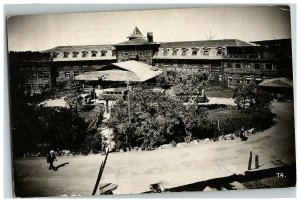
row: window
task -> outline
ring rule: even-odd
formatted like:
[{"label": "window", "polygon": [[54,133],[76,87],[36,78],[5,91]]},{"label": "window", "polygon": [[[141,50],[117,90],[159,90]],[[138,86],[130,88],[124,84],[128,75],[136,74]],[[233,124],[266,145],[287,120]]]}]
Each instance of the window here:
[{"label": "window", "polygon": [[167,49],[162,50],[164,51],[163,54],[165,57],[167,55],[169,50]]},{"label": "window", "polygon": [[251,78],[249,77],[247,78],[245,78],[245,82],[246,84],[250,84],[251,82]]},{"label": "window", "polygon": [[204,49],[203,47],[203,55],[209,55],[209,48],[205,47]]},{"label": "window", "polygon": [[43,84],[39,84],[39,88],[41,89],[45,86]]},{"label": "window", "polygon": [[222,55],[223,51],[223,47],[221,46],[220,45],[217,49],[217,55]]},{"label": "window", "polygon": [[60,54],[56,52],[54,52],[50,55],[52,55],[52,58],[58,58],[56,57]]},{"label": "window", "polygon": [[74,76],[80,75],[79,74],[79,72],[78,71],[74,71]]},{"label": "window", "polygon": [[251,69],[251,64],[247,63],[245,63],[245,68],[247,69]]},{"label": "window", "polygon": [[50,78],[50,76],[49,72],[44,72],[44,78]]},{"label": "window", "polygon": [[219,82],[222,82],[223,75],[219,75]]},{"label": "window", "polygon": [[232,68],[232,63],[227,63],[227,68]]},{"label": "window", "polygon": [[177,53],[178,49],[173,49],[172,55],[175,56],[173,55],[177,55]]},{"label": "window", "polygon": [[43,78],[43,72],[39,72],[38,75],[39,80],[41,78]]},{"label": "window", "polygon": [[37,74],[35,73],[32,74],[32,79],[36,79],[37,78]]},{"label": "window", "polygon": [[241,68],[241,64],[239,63],[235,63],[235,68]]},{"label": "window", "polygon": [[187,54],[187,49],[183,48],[182,51],[182,56],[186,56]]},{"label": "window", "polygon": [[139,52],[140,55],[146,55],[146,52],[144,50],[143,52]]},{"label": "window", "polygon": [[37,85],[35,84],[32,85],[34,91],[35,90],[37,89]]},{"label": "window", "polygon": [[[96,57],[98,52],[96,51],[92,51],[92,53],[91,57]],[[101,53],[102,53],[102,52],[101,51]]]},{"label": "window", "polygon": [[73,54],[73,58],[77,58],[77,57],[79,53],[79,52],[74,51],[72,54]]},{"label": "window", "polygon": [[268,70],[272,70],[272,63],[266,63],[265,65],[265,69]]},{"label": "window", "polygon": [[112,52],[112,56],[116,56],[116,51],[114,49]]},{"label": "window", "polygon": [[197,48],[193,48],[192,50],[192,54],[193,56],[197,55],[198,51],[198,49]]},{"label": "window", "polygon": [[82,54],[83,59],[84,58],[87,57],[88,52],[87,51],[83,51]]},{"label": "window", "polygon": [[70,77],[70,73],[69,72],[65,72],[65,77]]},{"label": "window", "polygon": [[255,69],[261,69],[261,64],[257,63],[254,65]]},{"label": "window", "polygon": [[64,58],[68,58],[69,52],[64,52],[63,55]]}]

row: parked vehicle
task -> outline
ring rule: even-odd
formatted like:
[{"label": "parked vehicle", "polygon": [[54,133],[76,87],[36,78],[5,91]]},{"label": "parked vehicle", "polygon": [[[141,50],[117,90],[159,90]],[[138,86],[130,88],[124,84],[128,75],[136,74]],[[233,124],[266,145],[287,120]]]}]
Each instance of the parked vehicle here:
[{"label": "parked vehicle", "polygon": [[127,94],[128,94],[128,90],[123,88],[109,88],[107,89],[103,89],[103,90],[101,94],[100,93],[98,99],[105,100],[114,100],[125,99]]}]

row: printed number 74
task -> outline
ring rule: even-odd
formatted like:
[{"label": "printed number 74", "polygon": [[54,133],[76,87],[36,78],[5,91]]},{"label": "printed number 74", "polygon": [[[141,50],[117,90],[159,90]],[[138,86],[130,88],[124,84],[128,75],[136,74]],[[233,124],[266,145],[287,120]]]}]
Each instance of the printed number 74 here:
[{"label": "printed number 74", "polygon": [[280,178],[285,178],[286,176],[282,173],[276,173],[277,177]]}]

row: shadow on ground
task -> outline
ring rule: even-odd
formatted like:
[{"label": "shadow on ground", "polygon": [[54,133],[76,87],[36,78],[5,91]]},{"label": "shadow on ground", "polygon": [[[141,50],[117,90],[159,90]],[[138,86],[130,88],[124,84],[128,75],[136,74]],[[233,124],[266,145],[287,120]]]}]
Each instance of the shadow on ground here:
[{"label": "shadow on ground", "polygon": [[68,162],[61,164],[55,167],[54,171],[56,171],[60,168],[70,163]]}]

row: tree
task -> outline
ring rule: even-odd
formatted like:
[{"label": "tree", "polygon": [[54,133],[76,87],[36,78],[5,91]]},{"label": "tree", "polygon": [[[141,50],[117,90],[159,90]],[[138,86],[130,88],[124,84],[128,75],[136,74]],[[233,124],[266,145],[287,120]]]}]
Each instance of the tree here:
[{"label": "tree", "polygon": [[249,112],[253,112],[253,110],[262,110],[265,112],[270,112],[271,108],[271,103],[272,99],[271,95],[267,92],[263,90],[256,85],[254,84],[250,84],[252,85],[238,85],[234,91],[235,104],[236,102],[237,106],[245,111]]},{"label": "tree", "polygon": [[177,76],[174,82],[175,84],[173,88],[176,94],[185,95],[200,95],[202,90],[206,84],[206,81],[207,83],[209,77],[209,73],[208,72],[199,70],[200,71],[194,72],[184,72]]},{"label": "tree", "polygon": [[153,149],[163,144],[166,144],[182,142],[186,140],[188,135],[190,140],[195,137],[209,137],[209,136],[205,127],[209,127],[209,122],[207,120],[207,116],[206,109],[202,108],[184,106],[182,102],[173,99],[161,93],[155,93],[150,90],[140,89],[130,93],[131,123],[129,122],[128,107],[126,102],[119,100],[112,110],[111,117],[109,124],[113,129],[114,135],[114,139],[117,148],[121,148],[140,147],[144,149]]},{"label": "tree", "polygon": [[252,119],[253,126],[257,127],[259,129],[263,129],[267,128],[271,125],[273,124],[273,119],[274,115],[271,112],[271,103],[272,99],[271,94],[258,87],[257,85],[253,84],[249,85],[240,85],[234,90],[234,94],[235,102],[242,112],[248,114]]}]

